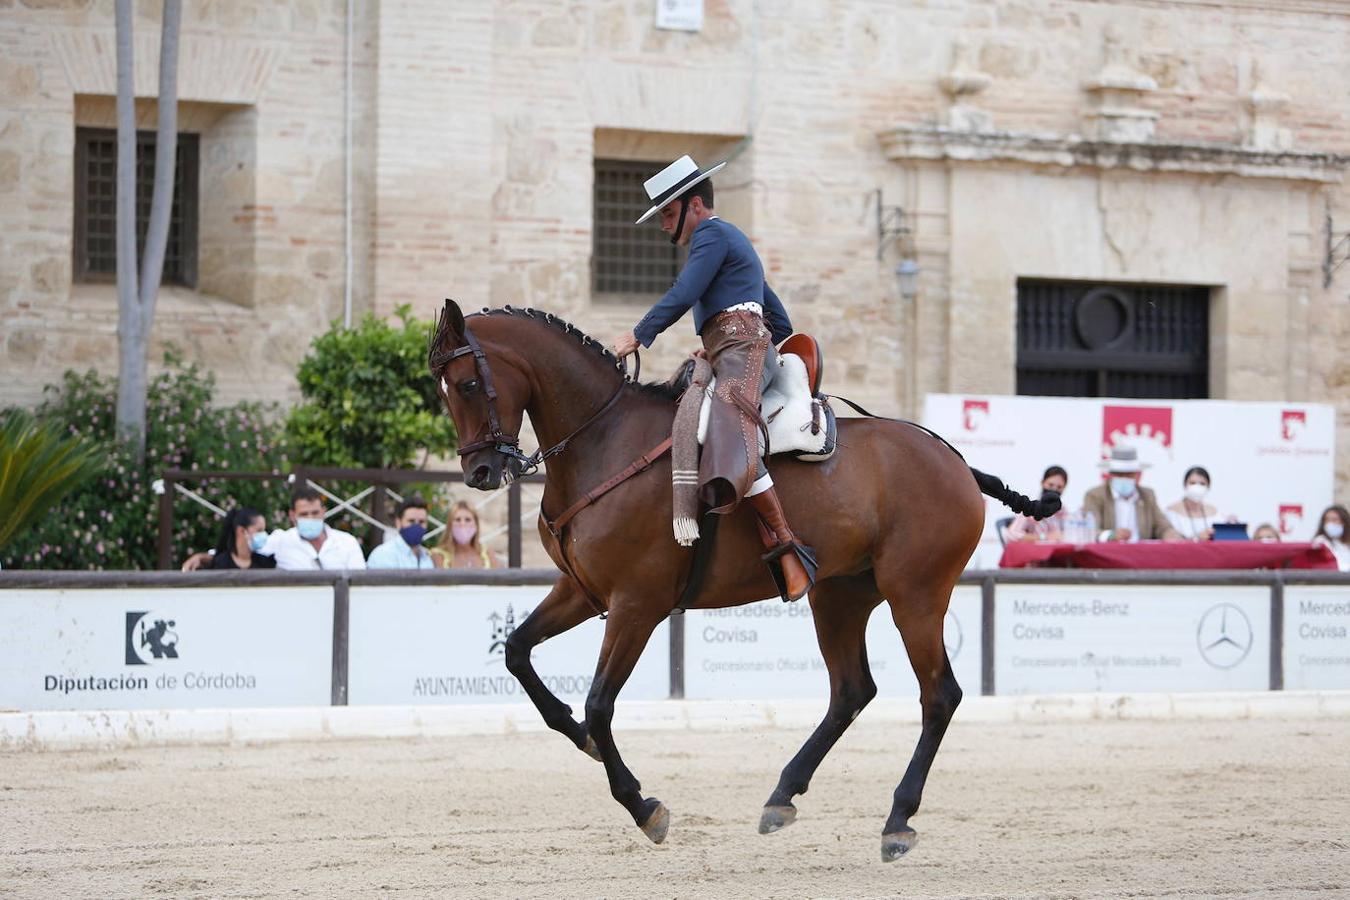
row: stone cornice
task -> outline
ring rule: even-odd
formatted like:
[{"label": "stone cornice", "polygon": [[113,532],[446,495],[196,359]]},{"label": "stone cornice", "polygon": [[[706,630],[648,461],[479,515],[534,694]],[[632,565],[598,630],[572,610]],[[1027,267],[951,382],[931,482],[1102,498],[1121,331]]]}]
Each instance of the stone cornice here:
[{"label": "stone cornice", "polygon": [[905,125],[883,131],[877,135],[886,158],[898,161],[921,160],[947,160],[960,163],[1000,162],[1064,168],[1121,169],[1142,172],[1236,175],[1242,177],[1333,183],[1339,183],[1350,156],[1309,152],[1252,150],[1235,144],[1169,143],[1159,142],[1134,143],[1090,140],[1074,135],[961,131],[930,125]]}]

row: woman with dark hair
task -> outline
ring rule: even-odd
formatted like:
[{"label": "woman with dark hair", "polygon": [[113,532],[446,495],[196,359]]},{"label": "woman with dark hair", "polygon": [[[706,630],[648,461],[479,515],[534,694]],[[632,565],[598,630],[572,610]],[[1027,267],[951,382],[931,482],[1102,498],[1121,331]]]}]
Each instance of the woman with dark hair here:
[{"label": "woman with dark hair", "polygon": [[1323,512],[1316,532],[1312,540],[1313,545],[1327,546],[1336,558],[1338,569],[1343,572],[1350,572],[1350,543],[1347,543],[1347,533],[1350,529],[1350,511],[1343,505],[1332,505]]},{"label": "woman with dark hair", "polygon": [[[1066,506],[1062,506],[1055,514],[1040,521],[1024,515],[1017,516],[1006,528],[1004,538],[1006,542],[1021,541],[1037,541],[1055,543],[1066,540],[1064,525],[1068,515]],[[1041,479],[1043,499],[1047,492],[1053,492],[1062,496],[1067,486],[1068,479],[1067,472],[1062,466],[1052,465],[1045,470]]]},{"label": "woman with dark hair", "polygon": [[1183,497],[1166,508],[1165,512],[1170,523],[1179,535],[1187,540],[1198,541],[1210,540],[1213,536],[1213,523],[1218,520],[1217,508],[1206,501],[1211,483],[1210,475],[1203,466],[1191,466],[1183,477]]},{"label": "woman with dark hair", "polygon": [[264,544],[268,536],[263,515],[255,509],[245,507],[232,510],[226,515],[210,566],[214,569],[276,568],[275,557],[262,555],[257,552]]}]

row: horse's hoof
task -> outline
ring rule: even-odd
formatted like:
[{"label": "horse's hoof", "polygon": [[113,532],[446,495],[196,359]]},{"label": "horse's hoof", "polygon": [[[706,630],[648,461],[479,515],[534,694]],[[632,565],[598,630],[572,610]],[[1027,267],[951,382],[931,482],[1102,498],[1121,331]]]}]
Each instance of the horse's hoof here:
[{"label": "horse's hoof", "polygon": [[904,856],[913,848],[917,841],[917,833],[911,829],[891,834],[883,835],[881,850],[881,857],[884,862],[892,862]]},{"label": "horse's hoof", "polygon": [[581,749],[589,756],[595,760],[603,762],[603,759],[593,738],[588,735],[585,744]]},{"label": "horse's hoof", "polygon": [[789,803],[785,805],[764,807],[759,827],[759,834],[770,834],[788,826],[795,821],[797,814],[795,806]]},{"label": "horse's hoof", "polygon": [[670,819],[669,811],[663,803],[656,801],[656,808],[640,827],[644,834],[655,844],[660,844],[664,842],[668,831]]}]

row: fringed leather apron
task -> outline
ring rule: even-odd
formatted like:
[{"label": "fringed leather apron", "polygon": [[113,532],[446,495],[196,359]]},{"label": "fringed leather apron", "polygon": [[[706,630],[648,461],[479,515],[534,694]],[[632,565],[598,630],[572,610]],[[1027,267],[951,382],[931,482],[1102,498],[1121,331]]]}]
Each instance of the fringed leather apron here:
[{"label": "fringed leather apron", "polygon": [[705,324],[701,337],[716,378],[716,384],[709,414],[708,429],[699,464],[700,499],[715,513],[724,514],[732,511],[745,495],[754,481],[759,463],[759,435],[762,421],[759,409],[766,358],[773,352],[770,333],[761,316],[752,312],[728,310],[715,315]]}]

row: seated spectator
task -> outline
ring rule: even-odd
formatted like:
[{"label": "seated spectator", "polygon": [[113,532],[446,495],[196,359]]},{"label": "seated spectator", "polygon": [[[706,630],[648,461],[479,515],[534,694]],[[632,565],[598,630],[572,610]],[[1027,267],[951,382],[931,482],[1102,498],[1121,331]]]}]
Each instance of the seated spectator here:
[{"label": "seated spectator", "polygon": [[1090,489],[1084,497],[1084,511],[1092,515],[1100,528],[1098,541],[1136,542],[1140,540],[1161,540],[1177,541],[1182,539],[1169,524],[1152,491],[1139,484],[1143,468],[1136,447],[1113,447],[1110,457],[1099,465],[1106,470],[1106,483]]},{"label": "seated spectator", "polygon": [[489,551],[481,545],[480,523],[477,513],[467,502],[459,501],[454,506],[451,512],[449,533],[451,537],[449,547],[437,547],[432,552],[437,558],[439,564],[447,568],[501,568],[504,564],[498,555]]},{"label": "seated spectator", "polygon": [[1259,524],[1253,533],[1252,540],[1259,542],[1272,543],[1282,542],[1278,530],[1272,525],[1268,523]]},{"label": "seated spectator", "polygon": [[219,539],[209,565],[213,569],[274,569],[277,564],[275,558],[258,552],[264,545],[268,537],[263,515],[254,508],[235,508],[226,515]]},{"label": "seated spectator", "polygon": [[[348,569],[365,569],[365,560],[359,542],[350,534],[325,525],[325,507],[322,495],[310,487],[300,487],[293,492],[289,514],[293,527],[286,530],[279,529],[272,532],[257,553],[274,558],[277,568],[284,570]],[[213,552],[192,555],[182,566],[185,571],[213,565]]]},{"label": "seated spectator", "polygon": [[1184,538],[1194,541],[1212,540],[1214,532],[1212,523],[1218,519],[1217,508],[1206,501],[1211,485],[1210,475],[1206,469],[1200,466],[1194,466],[1187,470],[1183,478],[1184,496],[1166,508],[1167,519],[1173,528]]},{"label": "seated spectator", "polygon": [[433,569],[437,567],[429,551],[421,544],[428,530],[428,506],[421,497],[414,495],[399,503],[395,510],[394,531],[383,543],[372,551],[367,561],[367,567],[371,569]]},{"label": "seated spectator", "polygon": [[[1061,542],[1065,540],[1064,529],[1064,522],[1068,514],[1065,508],[1061,507],[1055,514],[1038,521],[1029,516],[1019,515],[1006,527],[1006,541],[1018,541]],[[1053,464],[1044,471],[1041,482],[1043,500],[1048,491],[1062,496],[1067,486],[1067,471],[1062,467]]]},{"label": "seated spectator", "polygon": [[1318,528],[1312,540],[1313,545],[1327,546],[1336,558],[1338,569],[1343,572],[1350,572],[1350,546],[1347,542],[1347,530],[1350,526],[1350,513],[1344,505],[1334,505],[1327,508],[1322,514]]}]

